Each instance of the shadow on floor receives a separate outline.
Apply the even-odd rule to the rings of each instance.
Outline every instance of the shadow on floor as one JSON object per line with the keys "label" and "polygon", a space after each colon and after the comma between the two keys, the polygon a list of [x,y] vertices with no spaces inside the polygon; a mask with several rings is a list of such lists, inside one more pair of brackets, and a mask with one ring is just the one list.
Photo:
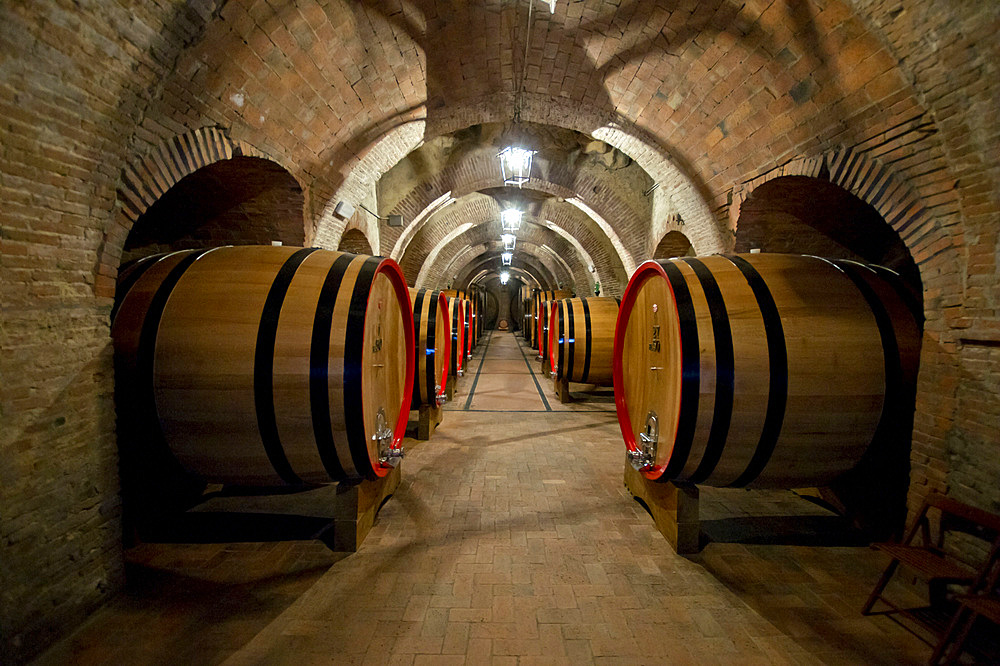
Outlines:
{"label": "shadow on floor", "polygon": [[747,516],[701,521],[701,548],[710,543],[728,543],[825,547],[854,547],[867,546],[871,541],[870,535],[856,528],[842,516],[793,515],[789,516]]}
{"label": "shadow on floor", "polygon": [[319,540],[333,549],[333,520],[330,518],[273,513],[217,511],[191,511],[147,527],[142,540],[151,543],[216,543],[269,542]]}

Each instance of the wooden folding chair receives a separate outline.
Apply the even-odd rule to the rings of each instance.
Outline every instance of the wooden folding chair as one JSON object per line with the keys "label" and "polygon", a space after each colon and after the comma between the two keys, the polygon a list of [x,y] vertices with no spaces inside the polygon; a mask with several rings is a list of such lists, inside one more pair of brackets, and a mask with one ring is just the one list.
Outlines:
{"label": "wooden folding chair", "polygon": [[[989,566],[989,558],[977,566],[970,566],[945,550],[945,535],[954,532],[963,532],[996,546],[1000,539],[1000,516],[933,492],[926,499],[914,522],[901,542],[875,543],[873,547],[888,554],[891,559],[864,606],[861,614],[870,615],[876,602],[880,601],[891,609],[882,614],[897,613],[919,624],[939,638],[943,635],[949,615],[944,603],[948,584],[970,588]],[[929,591],[929,606],[920,608],[905,608],[884,596],[883,592],[900,565],[904,565],[927,580]],[[940,515],[935,528],[932,524],[932,511]]]}
{"label": "wooden folding chair", "polygon": [[977,619],[981,617],[1000,627],[1000,590],[998,590],[998,579],[1000,579],[1000,539],[996,539],[988,559],[988,564],[972,586],[971,593],[956,595],[959,606],[943,636],[936,647],[929,663],[935,665],[940,664],[951,665],[961,656],[968,638]]}

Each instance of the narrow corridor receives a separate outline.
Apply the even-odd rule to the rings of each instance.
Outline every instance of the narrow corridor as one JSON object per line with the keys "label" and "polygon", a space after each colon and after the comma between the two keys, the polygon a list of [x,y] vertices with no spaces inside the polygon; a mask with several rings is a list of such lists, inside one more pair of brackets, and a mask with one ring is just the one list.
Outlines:
{"label": "narrow corridor", "polygon": [[[309,536],[270,542],[146,543],[130,550],[131,591],[95,615],[87,624],[44,656],[40,663],[373,664],[717,664],[922,663],[930,653],[925,645],[885,617],[861,617],[859,610],[879,571],[880,555],[845,538],[838,544],[811,542],[803,527],[819,521],[828,540],[831,515],[792,493],[703,489],[702,514],[707,543],[699,556],[676,556],[642,507],[624,490],[622,445],[610,389],[594,389],[588,399],[560,405],[531,354],[513,334],[494,332],[483,339],[436,434],[427,442],[408,441],[401,486],[382,508],[375,526],[357,554],[331,553]],[[767,535],[761,525],[788,525],[789,532]],[[322,515],[322,505],[301,510],[302,514]],[[257,511],[272,511],[259,497]]]}

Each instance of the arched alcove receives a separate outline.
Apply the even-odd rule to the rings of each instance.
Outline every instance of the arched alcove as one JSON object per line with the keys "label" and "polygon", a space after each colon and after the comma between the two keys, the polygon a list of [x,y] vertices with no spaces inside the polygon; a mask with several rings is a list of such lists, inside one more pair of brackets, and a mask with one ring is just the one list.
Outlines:
{"label": "arched alcove", "polygon": [[365,234],[358,228],[347,229],[343,235],[337,250],[357,254],[373,255],[372,248]]}
{"label": "arched alcove", "polygon": [[153,254],[174,250],[224,245],[269,244],[274,240],[289,245],[301,246],[304,242],[303,193],[297,181],[281,166],[269,160],[255,157],[238,156],[209,164],[195,171],[176,183],[138,217],[125,242],[122,263]]}
{"label": "arched alcove", "polygon": [[[920,327],[924,321],[920,273],[905,243],[872,205],[826,179],[806,176],[782,176],[765,182],[752,190],[742,205],[737,223],[735,251],[743,253],[757,248],[764,252],[806,254],[835,259],[846,259],[886,266],[901,275],[897,285]],[[903,522],[906,510],[906,497],[910,483],[910,454],[916,391],[916,370],[915,366],[885,408],[892,415],[886,428],[880,428],[861,462],[853,469],[834,482],[824,493],[858,522],[885,538]],[[885,344],[896,345],[889,326],[883,320]],[[877,302],[873,307],[873,314],[877,312]]]}
{"label": "arched alcove", "polygon": [[908,249],[899,236],[874,207],[846,190],[824,179],[804,176],[784,176],[765,182],[752,191],[741,207],[737,225],[735,250],[742,253],[757,248],[767,252],[782,252],[850,259],[882,265],[897,271],[917,294],[922,291],[919,271]]}
{"label": "arched alcove", "polygon": [[668,258],[694,255],[694,251],[690,240],[680,231],[673,230],[666,233],[660,241],[653,254],[653,258]]}

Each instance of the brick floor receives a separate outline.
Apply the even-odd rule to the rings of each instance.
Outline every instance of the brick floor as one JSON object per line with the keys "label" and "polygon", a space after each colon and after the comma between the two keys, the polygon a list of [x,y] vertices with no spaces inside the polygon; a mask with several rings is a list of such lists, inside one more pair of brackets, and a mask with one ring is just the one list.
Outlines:
{"label": "brick floor", "polygon": [[[861,617],[859,610],[881,567],[881,559],[823,509],[789,491],[702,490],[703,551],[695,557],[678,557],[655,529],[650,518],[622,487],[622,442],[607,389],[575,386],[577,401],[561,406],[547,381],[534,382],[520,346],[512,334],[495,334],[472,361],[441,426],[427,443],[410,442],[399,490],[382,508],[377,523],[357,554],[334,553],[305,531],[266,541],[144,544],[129,550],[130,589],[39,660],[43,664],[429,664],[849,664],[924,663],[931,649],[886,617]],[[297,498],[297,514],[324,515],[323,494]],[[254,498],[255,511],[267,506],[267,498]]]}

